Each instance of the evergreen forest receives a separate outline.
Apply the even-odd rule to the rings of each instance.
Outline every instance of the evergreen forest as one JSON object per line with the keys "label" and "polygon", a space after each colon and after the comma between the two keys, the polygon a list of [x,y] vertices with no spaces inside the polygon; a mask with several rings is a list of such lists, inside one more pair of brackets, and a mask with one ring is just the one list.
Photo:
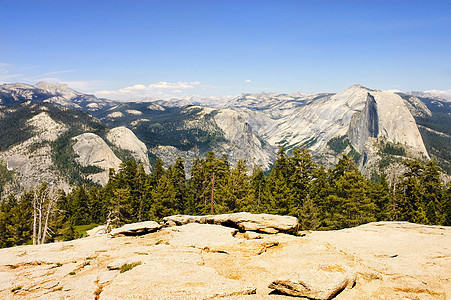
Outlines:
{"label": "evergreen forest", "polygon": [[296,149],[289,155],[281,147],[271,172],[265,173],[258,165],[249,171],[246,162],[240,159],[234,168],[230,166],[227,157],[217,157],[210,151],[205,158],[196,158],[188,178],[182,158],[178,158],[174,164],[166,168],[161,160],[157,158],[152,173],[146,175],[142,165],[130,160],[122,163],[119,170],[110,170],[109,181],[105,187],[87,184],[76,186],[68,193],[44,183],[19,195],[9,195],[0,201],[0,248],[24,244],[40,244],[48,242],[70,240],[84,236],[86,230],[105,223],[109,229],[124,224],[149,220],[160,221],[166,216],[178,214],[200,215],[209,214],[219,214],[245,211],[253,213],[267,213],[294,216],[298,218],[302,230],[333,230],[356,226],[373,221],[408,221],[422,224],[451,225],[451,187],[442,182],[439,169],[433,161],[423,162],[408,160],[403,162],[404,172],[389,181],[385,176],[368,179],[361,174],[352,158],[343,154],[335,166],[327,170],[313,161],[310,152],[305,149]]}

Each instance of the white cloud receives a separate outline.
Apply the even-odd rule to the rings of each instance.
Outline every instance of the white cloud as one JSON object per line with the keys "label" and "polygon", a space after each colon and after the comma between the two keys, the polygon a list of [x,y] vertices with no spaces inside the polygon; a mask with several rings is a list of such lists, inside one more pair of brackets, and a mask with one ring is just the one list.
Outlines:
{"label": "white cloud", "polygon": [[451,90],[428,90],[424,92],[427,93],[434,94],[438,95],[451,96]]}
{"label": "white cloud", "polygon": [[7,63],[1,63],[0,61],[0,83],[4,83],[9,82],[12,80],[16,80],[22,76],[21,74],[13,73],[15,72],[11,73],[8,68],[12,65]]}
{"label": "white cloud", "polygon": [[105,81],[97,80],[80,80],[68,81],[62,80],[58,82],[62,83],[67,84],[70,88],[80,92],[93,93],[93,91],[97,90],[100,88],[104,87],[106,83]]}
{"label": "white cloud", "polygon": [[167,98],[173,97],[182,94],[188,90],[192,90],[200,86],[201,83],[199,81],[187,82],[178,82],[174,83],[161,81],[163,82],[152,83],[146,86],[142,84],[137,84],[116,90],[103,90],[95,92],[96,96],[120,100],[125,100],[130,99],[150,97]]}
{"label": "white cloud", "polygon": [[251,83],[251,81],[252,80],[249,79],[245,80],[245,83]]}
{"label": "white cloud", "polygon": [[77,70],[73,69],[68,69],[70,70],[66,70],[56,71],[43,73],[42,75],[46,76],[60,74],[75,72]]}

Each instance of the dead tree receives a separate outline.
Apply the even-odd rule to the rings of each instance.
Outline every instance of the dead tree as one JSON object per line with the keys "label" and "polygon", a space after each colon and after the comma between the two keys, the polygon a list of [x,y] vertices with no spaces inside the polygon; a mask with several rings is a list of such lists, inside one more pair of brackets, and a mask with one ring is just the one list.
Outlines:
{"label": "dead tree", "polygon": [[49,227],[49,221],[53,215],[54,211],[55,211],[54,207],[58,199],[58,195],[57,191],[55,187],[48,187],[47,183],[43,183],[40,187],[36,189],[34,193],[33,204],[33,245],[44,244],[46,240],[47,236],[51,236],[53,232]]}

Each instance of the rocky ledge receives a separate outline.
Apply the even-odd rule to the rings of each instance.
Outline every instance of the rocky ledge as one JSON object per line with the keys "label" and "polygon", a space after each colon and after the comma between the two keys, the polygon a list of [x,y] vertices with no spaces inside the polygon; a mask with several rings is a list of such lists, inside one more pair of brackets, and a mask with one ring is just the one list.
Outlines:
{"label": "rocky ledge", "polygon": [[[168,217],[164,223],[173,226],[160,228],[160,224],[147,222],[127,226],[110,235],[102,234],[69,242],[0,249],[0,299],[7,299],[257,299],[291,299],[295,296],[317,299],[451,299],[451,227],[417,225],[404,222],[378,222],[344,230],[321,232],[308,232],[298,236],[281,233],[268,234],[256,227],[271,228],[256,221],[264,216],[243,214],[227,218],[241,219],[246,224],[252,219],[252,224],[239,226],[231,222],[209,222],[211,215],[203,219],[189,218],[190,222],[177,223],[181,216]],[[251,232],[244,228],[254,228]]]}

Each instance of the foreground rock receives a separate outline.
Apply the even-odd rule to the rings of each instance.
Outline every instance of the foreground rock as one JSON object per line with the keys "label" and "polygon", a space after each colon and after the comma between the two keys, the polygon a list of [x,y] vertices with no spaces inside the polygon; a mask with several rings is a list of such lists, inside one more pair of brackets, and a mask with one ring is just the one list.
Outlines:
{"label": "foreground rock", "polygon": [[276,233],[280,231],[287,231],[295,229],[298,227],[298,222],[297,218],[289,216],[285,216],[265,214],[253,214],[245,212],[238,213],[215,215],[198,216],[180,215],[170,216],[163,219],[166,226],[183,225],[190,223],[213,224],[236,228],[242,231],[255,231],[267,233]]}
{"label": "foreground rock", "polygon": [[110,237],[115,237],[123,235],[124,236],[128,236],[141,235],[145,234],[159,230],[162,226],[156,222],[152,221],[145,221],[147,222],[142,222],[130,224],[127,224],[121,227],[113,229],[109,234]]}
{"label": "foreground rock", "polygon": [[302,237],[288,235],[283,233],[271,234],[260,233],[256,239],[247,239],[246,234],[234,228],[219,225],[191,223],[184,225],[164,228],[146,235],[111,238],[104,234],[68,242],[0,249],[0,299],[247,299],[294,299],[286,294],[290,291],[309,291],[308,297],[319,299],[415,299],[451,299],[451,227],[417,225],[404,222],[379,222],[339,231],[311,232]]}
{"label": "foreground rock", "polygon": [[356,275],[339,267],[326,267],[309,270],[303,270],[295,274],[286,275],[285,278],[278,279],[270,284],[269,287],[288,295],[306,297],[312,299],[327,300],[332,298],[339,293],[346,287],[352,288],[355,282]]}

